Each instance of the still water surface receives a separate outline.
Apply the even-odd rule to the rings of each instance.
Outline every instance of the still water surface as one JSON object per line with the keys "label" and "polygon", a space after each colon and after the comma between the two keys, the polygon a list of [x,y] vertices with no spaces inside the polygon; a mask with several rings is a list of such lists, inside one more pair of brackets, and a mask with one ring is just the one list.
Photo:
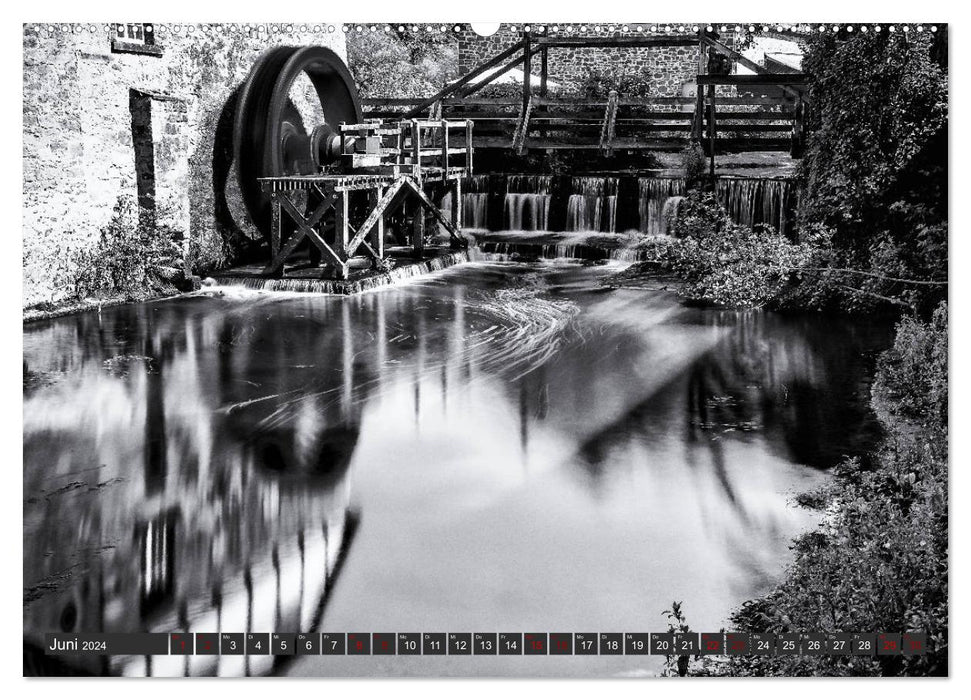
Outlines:
{"label": "still water surface", "polygon": [[[777,582],[790,556],[789,540],[814,523],[814,515],[792,505],[792,495],[820,484],[839,457],[866,449],[876,430],[866,408],[871,358],[889,342],[889,328],[858,322],[688,308],[667,290],[605,289],[599,281],[617,267],[481,262],[461,266],[394,288],[349,298],[232,292],[120,307],[29,325],[24,330],[25,641],[39,640],[43,631],[341,631],[380,632],[664,631],[670,601],[680,600],[694,630],[719,630],[734,607]],[[554,675],[633,674],[656,671],[658,657],[308,657],[271,666],[269,657],[120,658],[89,669],[99,673]]]}

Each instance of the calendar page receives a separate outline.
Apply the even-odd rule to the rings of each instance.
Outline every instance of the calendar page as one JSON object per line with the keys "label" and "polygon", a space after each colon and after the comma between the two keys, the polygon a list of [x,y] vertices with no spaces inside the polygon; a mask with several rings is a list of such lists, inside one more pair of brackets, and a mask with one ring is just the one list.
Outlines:
{"label": "calendar page", "polygon": [[[23,676],[560,678],[948,676],[948,183],[949,27],[945,21],[771,22],[744,4],[664,22],[635,21],[646,7],[596,21],[558,21],[554,7],[538,21],[354,21],[352,9],[305,12],[305,21],[119,22],[151,8],[90,22],[23,23]],[[381,19],[407,19],[408,8],[389,8]]]}

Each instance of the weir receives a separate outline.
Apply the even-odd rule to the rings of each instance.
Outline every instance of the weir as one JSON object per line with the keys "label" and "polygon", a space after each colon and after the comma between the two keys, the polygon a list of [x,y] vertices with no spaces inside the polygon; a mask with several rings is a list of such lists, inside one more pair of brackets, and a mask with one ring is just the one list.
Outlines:
{"label": "weir", "polygon": [[[474,175],[465,180],[463,186],[463,211],[466,229],[477,231],[578,232],[623,233],[633,231],[653,235],[667,235],[678,206],[688,191],[685,178],[621,175],[570,177],[542,175]],[[797,200],[795,186],[786,178],[752,178],[725,176],[716,179],[715,194],[734,222],[748,226],[766,224],[783,233],[790,234]]]}

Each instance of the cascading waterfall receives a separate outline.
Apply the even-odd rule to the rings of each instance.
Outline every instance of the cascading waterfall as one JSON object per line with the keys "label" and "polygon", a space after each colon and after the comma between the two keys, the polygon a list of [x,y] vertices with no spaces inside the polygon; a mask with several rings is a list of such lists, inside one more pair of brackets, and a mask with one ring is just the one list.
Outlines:
{"label": "cascading waterfall", "polygon": [[667,197],[663,205],[661,213],[661,224],[664,230],[660,232],[666,234],[671,230],[678,215],[681,204],[685,201],[685,197],[680,195]]}
{"label": "cascading waterfall", "polygon": [[686,187],[684,178],[663,178],[646,177],[638,179],[639,197],[639,231],[650,234],[667,234],[671,217],[671,210],[667,205],[672,197],[683,197]]}
{"label": "cascading waterfall", "polygon": [[489,228],[488,215],[491,188],[493,179],[491,175],[475,175],[463,181],[463,192],[462,196],[463,210],[463,221],[466,228],[482,230]]}
{"label": "cascading waterfall", "polygon": [[504,200],[504,228],[508,230],[543,231],[548,230],[552,180],[552,176],[520,175],[508,176],[506,183],[506,192]]}
{"label": "cascading waterfall", "polygon": [[717,180],[716,191],[719,200],[726,209],[733,220],[743,225],[768,224],[775,227],[777,231],[785,233],[787,226],[787,202],[789,182],[785,179],[750,178],[734,177],[722,177]]}
{"label": "cascading waterfall", "polygon": [[[463,225],[469,229],[495,231],[614,233],[632,229],[651,235],[669,234],[679,206],[687,192],[686,180],[674,177],[600,176],[580,176],[569,178],[545,175],[511,175],[494,174],[469,177],[463,183]],[[721,176],[716,182],[716,195],[734,221],[745,225],[768,224],[785,234],[790,234],[795,191],[788,179],[733,176]]]}
{"label": "cascading waterfall", "polygon": [[616,231],[618,177],[574,177],[572,181],[572,190],[567,203],[566,230],[580,232],[612,232]]}
{"label": "cascading waterfall", "polygon": [[463,220],[466,228],[475,229],[488,229],[488,216],[489,192],[473,192],[471,193],[463,193],[462,197],[463,203]]}

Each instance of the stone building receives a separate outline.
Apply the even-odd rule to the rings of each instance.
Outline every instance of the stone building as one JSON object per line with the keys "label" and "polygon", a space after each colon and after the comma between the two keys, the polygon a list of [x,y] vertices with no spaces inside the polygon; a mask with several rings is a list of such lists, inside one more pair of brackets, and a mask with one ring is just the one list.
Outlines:
{"label": "stone building", "polygon": [[177,233],[186,253],[205,269],[225,262],[226,241],[251,234],[231,169],[233,95],[259,54],[272,45],[324,45],[346,58],[344,34],[328,25],[128,25],[25,24],[23,28],[23,263],[24,307],[68,297],[85,253],[94,250],[103,230],[111,226],[135,231],[140,224],[155,223]]}
{"label": "stone building", "polygon": [[[606,47],[550,48],[548,58],[549,79],[567,89],[577,90],[593,75],[609,75],[621,80],[626,79],[643,83],[645,96],[676,96],[693,87],[693,78],[698,72],[698,46],[672,46],[665,47],[610,48]],[[523,39],[524,26],[503,24],[495,34],[483,38],[467,26],[457,33],[459,45],[459,73],[465,73]],[[672,36],[670,32],[659,31],[651,32],[649,24],[605,25],[566,24],[550,25],[537,23],[530,26],[532,36],[583,38],[596,38],[640,36]],[[537,75],[539,71],[539,57],[533,57],[532,74]],[[685,36],[683,32],[673,36]]]}

